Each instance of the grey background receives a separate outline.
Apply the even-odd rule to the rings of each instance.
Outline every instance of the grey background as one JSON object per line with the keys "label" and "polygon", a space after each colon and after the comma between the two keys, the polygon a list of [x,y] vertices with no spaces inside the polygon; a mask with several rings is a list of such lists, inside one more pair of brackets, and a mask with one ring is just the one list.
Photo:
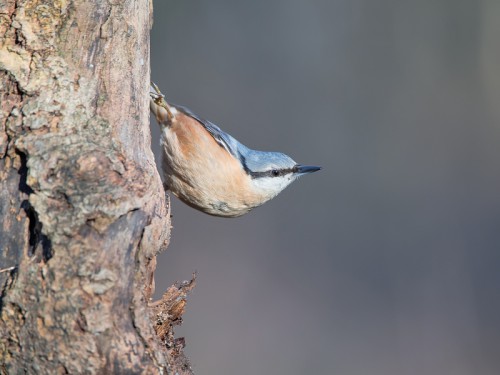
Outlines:
{"label": "grey background", "polygon": [[[173,229],[170,249],[160,256],[157,274],[157,296],[176,280],[188,279],[193,271],[198,270],[198,286],[189,299],[184,326],[176,331],[187,338],[187,351],[197,374],[353,374],[437,374],[500,374],[500,1],[461,0],[380,1],[364,0],[320,0],[188,1],[156,1],[152,37],[152,76],[172,102],[186,105],[252,148],[285,152],[301,163],[322,165],[322,171],[297,181],[271,202],[238,219],[219,219],[197,212],[173,198]],[[158,130],[153,124],[153,143],[158,154]]]}

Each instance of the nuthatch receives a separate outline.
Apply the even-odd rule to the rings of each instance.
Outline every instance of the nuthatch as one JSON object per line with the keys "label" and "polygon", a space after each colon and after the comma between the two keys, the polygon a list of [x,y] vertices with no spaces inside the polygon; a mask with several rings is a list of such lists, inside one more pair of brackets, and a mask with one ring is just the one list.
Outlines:
{"label": "nuthatch", "polygon": [[210,215],[226,217],[236,217],[244,214],[274,197],[300,176],[320,170],[320,167],[299,165],[284,153],[256,151],[245,146],[210,122],[201,118],[185,107],[167,103],[156,85],[152,84],[150,91],[150,108],[161,128],[162,166],[165,185],[180,199],[187,204]]}

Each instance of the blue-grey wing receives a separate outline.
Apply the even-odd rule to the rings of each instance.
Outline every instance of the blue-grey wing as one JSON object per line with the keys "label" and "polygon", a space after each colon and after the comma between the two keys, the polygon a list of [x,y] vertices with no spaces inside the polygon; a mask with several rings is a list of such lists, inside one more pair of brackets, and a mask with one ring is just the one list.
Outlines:
{"label": "blue-grey wing", "polygon": [[247,147],[243,145],[234,138],[220,129],[219,127],[211,122],[200,117],[193,112],[189,109],[183,106],[172,104],[172,106],[179,110],[179,111],[192,118],[198,121],[212,136],[217,143],[235,157],[239,159],[242,152],[246,151]]}

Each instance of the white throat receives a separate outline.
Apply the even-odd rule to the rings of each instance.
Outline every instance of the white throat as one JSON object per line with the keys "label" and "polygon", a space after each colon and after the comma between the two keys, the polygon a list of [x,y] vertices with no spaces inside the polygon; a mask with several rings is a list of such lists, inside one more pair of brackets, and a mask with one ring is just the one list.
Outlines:
{"label": "white throat", "polygon": [[255,191],[260,195],[264,196],[266,200],[268,200],[274,197],[278,194],[284,189],[291,183],[295,180],[295,176],[292,174],[287,174],[287,175],[276,177],[264,177],[252,179],[252,184]]}

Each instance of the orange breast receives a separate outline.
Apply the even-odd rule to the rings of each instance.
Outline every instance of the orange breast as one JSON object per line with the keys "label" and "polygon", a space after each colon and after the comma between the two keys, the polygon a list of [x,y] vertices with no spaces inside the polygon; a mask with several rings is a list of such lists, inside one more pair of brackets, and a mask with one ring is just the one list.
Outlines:
{"label": "orange breast", "polygon": [[164,170],[170,174],[169,179],[170,188],[177,196],[188,204],[210,214],[224,216],[238,216],[263,203],[262,198],[251,189],[250,178],[245,172],[239,162],[222,147],[218,144],[199,122],[182,113],[178,113],[170,126],[164,129],[164,163],[169,164],[164,166]]}

